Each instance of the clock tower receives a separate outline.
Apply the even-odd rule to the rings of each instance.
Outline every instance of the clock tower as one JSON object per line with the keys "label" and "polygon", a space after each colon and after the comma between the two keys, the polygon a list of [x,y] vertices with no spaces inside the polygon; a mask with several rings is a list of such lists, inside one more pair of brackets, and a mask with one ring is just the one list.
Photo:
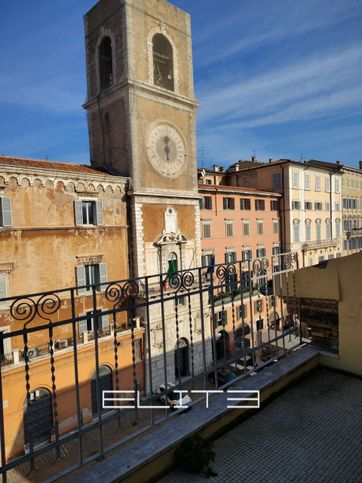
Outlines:
{"label": "clock tower", "polygon": [[200,260],[199,205],[197,182],[195,131],[195,115],[198,104],[194,96],[190,15],[164,0],[101,0],[85,16],[86,53],[88,96],[84,106],[87,111],[90,143],[91,162],[93,166],[104,168],[112,174],[126,176],[131,179],[130,188],[133,236],[133,264],[135,277],[167,272],[171,257],[179,270],[197,266]]}

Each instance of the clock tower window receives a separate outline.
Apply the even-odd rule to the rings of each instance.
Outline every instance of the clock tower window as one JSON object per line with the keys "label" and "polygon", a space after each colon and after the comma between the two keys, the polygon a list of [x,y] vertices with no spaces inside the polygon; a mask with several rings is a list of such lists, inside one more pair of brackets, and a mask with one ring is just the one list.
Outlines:
{"label": "clock tower window", "polygon": [[113,83],[113,72],[112,49],[112,42],[109,36],[105,36],[102,40],[99,46],[98,51],[99,78],[101,91],[110,87]]}
{"label": "clock tower window", "polygon": [[154,84],[169,90],[174,91],[173,59],[173,52],[171,44],[165,36],[161,34],[155,34],[152,41],[153,49],[153,62],[154,80]]}

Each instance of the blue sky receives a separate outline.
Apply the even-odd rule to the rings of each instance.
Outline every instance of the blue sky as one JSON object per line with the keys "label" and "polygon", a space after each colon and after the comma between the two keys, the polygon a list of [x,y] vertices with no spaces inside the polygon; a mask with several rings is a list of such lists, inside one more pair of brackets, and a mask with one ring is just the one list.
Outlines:
{"label": "blue sky", "polygon": [[[197,130],[199,165],[225,164],[254,155],[261,160],[276,158],[338,160],[355,167],[362,156],[362,0],[303,0],[298,2],[289,0],[174,0],[174,4],[189,12],[192,18],[195,89],[200,105]],[[0,90],[0,154],[87,163],[89,159],[86,117],[81,107],[86,95],[83,14],[95,4],[95,0],[0,0],[0,57],[1,61]]]}

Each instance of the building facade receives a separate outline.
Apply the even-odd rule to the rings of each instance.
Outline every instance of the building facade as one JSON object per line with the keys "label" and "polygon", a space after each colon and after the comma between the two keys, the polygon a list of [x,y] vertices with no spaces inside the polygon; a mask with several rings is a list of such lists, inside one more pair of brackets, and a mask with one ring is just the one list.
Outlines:
{"label": "building facade", "polygon": [[343,254],[348,255],[362,250],[362,161],[360,161],[359,169],[343,166],[342,173],[342,213],[344,238],[343,243]]}
{"label": "building facade", "polygon": [[[238,349],[239,336],[242,330],[246,333],[249,346],[258,345],[262,339],[266,341],[271,328],[279,327],[280,317],[279,303],[271,296],[267,296],[268,289],[267,280],[272,280],[272,273],[280,270],[280,203],[281,195],[278,193],[237,186],[226,185],[228,178],[219,166],[211,170],[199,170],[199,192],[201,196],[201,231],[202,265],[214,271],[212,267],[219,264],[228,264],[241,261],[241,269],[247,278],[242,296],[239,290],[233,292],[231,279],[219,292],[227,292],[230,296],[220,302],[216,301],[213,319],[216,335],[216,357],[221,359],[226,354],[230,358]],[[255,274],[254,265],[256,259],[261,261],[266,260],[269,265],[265,273],[265,278],[258,279],[251,273]]]}
{"label": "building facade", "polygon": [[[2,335],[19,330],[46,325],[50,319],[53,323],[77,317],[77,323],[55,326],[50,335],[49,329],[33,331],[21,336],[1,339],[0,351],[7,447],[5,452],[9,456],[24,451],[31,439],[35,445],[48,441],[54,430],[52,397],[54,384],[57,388],[58,434],[63,434],[76,427],[76,405],[75,388],[78,383],[81,415],[84,425],[98,416],[98,400],[96,394],[96,367],[94,341],[96,332],[99,349],[99,382],[105,390],[114,387],[116,378],[120,372],[124,386],[132,389],[134,376],[132,369],[133,350],[135,354],[136,377],[140,385],[144,385],[144,329],[136,325],[132,337],[127,314],[98,316],[94,309],[95,301],[98,309],[105,311],[112,306],[106,293],[107,281],[129,278],[127,205],[125,200],[128,181],[125,177],[113,176],[87,166],[5,157],[0,159],[0,299],[7,299],[0,304],[0,331]],[[114,355],[115,341],[122,347],[122,358],[116,363]],[[78,350],[77,382],[74,363],[74,344]],[[24,369],[29,377],[29,393],[25,394]],[[29,293],[42,294],[38,296],[21,296]],[[38,408],[43,419],[37,420]],[[29,411],[29,403],[34,410]]]}
{"label": "building facade", "polygon": [[342,255],[342,207],[341,166],[330,163],[309,162],[305,163],[287,160],[280,160],[267,163],[253,162],[238,162],[227,170],[233,183],[244,186],[273,191],[282,194],[281,209],[281,241],[282,251],[289,251],[298,252],[301,266],[310,266],[327,259],[338,257]]}

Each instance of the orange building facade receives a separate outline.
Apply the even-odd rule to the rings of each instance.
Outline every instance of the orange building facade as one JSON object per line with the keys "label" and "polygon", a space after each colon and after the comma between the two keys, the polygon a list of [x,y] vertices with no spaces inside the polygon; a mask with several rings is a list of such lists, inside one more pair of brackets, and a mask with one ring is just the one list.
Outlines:
{"label": "orange building facade", "polygon": [[[232,357],[236,350],[241,349],[234,344],[243,329],[251,347],[255,346],[268,339],[268,332],[276,329],[280,330],[280,321],[283,309],[281,302],[268,295],[267,281],[272,279],[273,273],[279,271],[280,237],[280,194],[257,189],[226,185],[225,173],[219,168],[211,170],[199,170],[199,193],[202,197],[200,210],[202,261],[203,266],[241,262],[239,268],[244,272],[245,282],[243,301],[239,292],[232,293],[227,283],[219,292],[231,292],[228,297],[215,302],[214,324],[218,346],[217,355],[220,359],[225,356]],[[256,274],[254,260],[267,260],[268,267],[263,278]]]}

